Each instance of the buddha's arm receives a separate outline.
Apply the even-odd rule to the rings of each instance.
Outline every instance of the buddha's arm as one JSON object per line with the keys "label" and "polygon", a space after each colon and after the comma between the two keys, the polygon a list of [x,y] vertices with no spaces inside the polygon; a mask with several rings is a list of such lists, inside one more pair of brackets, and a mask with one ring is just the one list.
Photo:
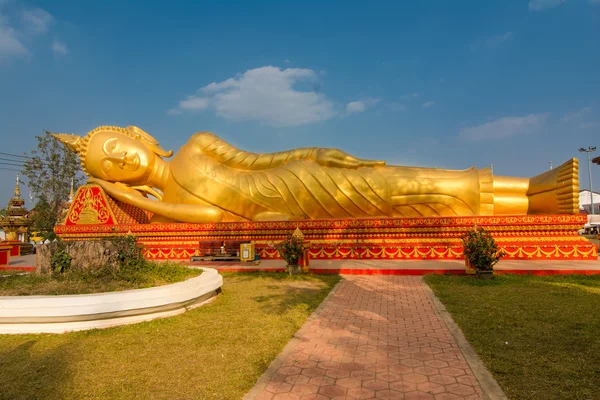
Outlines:
{"label": "buddha's arm", "polygon": [[223,212],[220,208],[206,204],[181,204],[167,203],[148,199],[136,190],[121,184],[117,184],[94,178],[90,178],[87,182],[97,184],[103,188],[110,196],[120,201],[176,221],[192,223],[218,222],[222,220],[223,216]]}
{"label": "buddha's arm", "polygon": [[318,148],[301,148],[288,151],[272,153],[256,153],[240,150],[224,141],[212,133],[206,132],[198,135],[198,141],[204,154],[208,155],[225,165],[235,168],[254,170],[258,170],[272,168],[289,162],[295,160],[301,160],[314,159],[315,152]]}
{"label": "buddha's arm", "polygon": [[297,160],[311,160],[325,166],[348,168],[369,167],[385,165],[385,161],[371,160],[365,160],[357,158],[337,149],[323,148],[300,148],[287,151],[271,153],[257,153],[249,152],[238,149],[219,138],[211,133],[205,132],[197,135],[197,139],[203,153],[230,167],[235,168],[251,170],[261,170],[276,167]]}

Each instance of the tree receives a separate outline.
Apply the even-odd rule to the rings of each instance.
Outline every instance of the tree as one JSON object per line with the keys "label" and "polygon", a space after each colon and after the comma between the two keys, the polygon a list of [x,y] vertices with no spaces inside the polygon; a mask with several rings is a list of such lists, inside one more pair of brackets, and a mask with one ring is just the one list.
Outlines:
{"label": "tree", "polygon": [[46,130],[44,136],[36,136],[37,142],[37,148],[32,150],[24,164],[23,174],[27,179],[28,186],[35,194],[42,204],[43,208],[44,222],[40,225],[46,228],[55,226],[68,199],[72,181],[75,189],[84,181],[82,170],[77,155],[72,152],[65,147]]}
{"label": "tree", "polygon": [[31,232],[35,232],[39,236],[41,236],[43,241],[47,240],[52,240],[56,238],[56,235],[53,230],[56,223],[56,218],[53,214],[49,203],[44,197],[41,197],[32,210],[29,218],[32,222],[30,228]]}

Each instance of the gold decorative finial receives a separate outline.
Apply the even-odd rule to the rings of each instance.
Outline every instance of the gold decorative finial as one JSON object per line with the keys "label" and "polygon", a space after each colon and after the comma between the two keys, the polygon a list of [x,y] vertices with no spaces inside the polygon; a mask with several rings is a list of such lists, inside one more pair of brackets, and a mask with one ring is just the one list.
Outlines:
{"label": "gold decorative finial", "polygon": [[73,203],[72,202],[74,198],[74,178],[72,178],[71,182],[71,186],[69,196],[69,203]]}
{"label": "gold decorative finial", "polygon": [[72,152],[79,153],[80,146],[82,139],[80,136],[72,134],[64,134],[61,133],[57,134],[50,134],[55,138],[68,147]]}
{"label": "gold decorative finial", "polygon": [[304,239],[304,235],[301,230],[300,230],[298,226],[293,233],[292,236],[293,237],[299,239],[301,241],[305,240]]}
{"label": "gold decorative finial", "polygon": [[20,198],[21,195],[20,190],[19,182],[20,184],[19,175],[17,172],[16,177],[16,183],[14,195],[13,197],[16,198]]}

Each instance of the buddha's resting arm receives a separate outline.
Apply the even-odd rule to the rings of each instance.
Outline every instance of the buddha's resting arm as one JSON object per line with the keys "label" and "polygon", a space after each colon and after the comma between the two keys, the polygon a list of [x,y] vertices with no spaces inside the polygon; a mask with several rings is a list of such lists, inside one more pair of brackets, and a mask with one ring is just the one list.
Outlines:
{"label": "buddha's resting arm", "polygon": [[300,148],[287,151],[271,153],[256,153],[240,150],[224,141],[212,133],[206,132],[196,134],[195,140],[200,146],[203,153],[213,158],[222,164],[234,168],[249,170],[262,170],[276,167],[297,160],[311,160],[325,166],[347,168],[370,167],[385,165],[385,161],[359,159],[340,150],[327,148]]}
{"label": "buddha's resting arm", "polygon": [[204,205],[194,204],[176,204],[152,200],[145,197],[138,191],[126,185],[118,183],[113,183],[103,180],[95,178],[89,178],[87,183],[94,183],[100,186],[112,197],[123,202],[175,221],[195,223],[217,222],[222,220],[224,211],[217,207],[208,204]]}

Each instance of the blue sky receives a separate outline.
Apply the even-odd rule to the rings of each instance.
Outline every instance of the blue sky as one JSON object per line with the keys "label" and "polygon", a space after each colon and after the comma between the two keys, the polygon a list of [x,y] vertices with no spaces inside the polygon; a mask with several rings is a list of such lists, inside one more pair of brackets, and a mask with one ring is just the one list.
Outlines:
{"label": "blue sky", "polygon": [[[173,2],[153,1],[101,2],[0,0],[0,141],[3,151],[20,154],[33,148],[40,130],[84,134],[98,125],[136,125],[155,136],[164,147],[177,150],[196,131],[211,131],[245,150],[270,152],[305,146],[337,147],[362,158],[385,159],[389,164],[426,166],[457,169],[493,166],[496,175],[533,176],[576,156],[581,159],[580,178],[582,188],[588,188],[587,166],[577,149],[583,146],[600,145],[600,0],[396,1],[367,2],[267,1]],[[0,204],[5,205],[14,189],[14,172],[0,169]],[[600,168],[593,166],[594,186],[600,190]]]}

